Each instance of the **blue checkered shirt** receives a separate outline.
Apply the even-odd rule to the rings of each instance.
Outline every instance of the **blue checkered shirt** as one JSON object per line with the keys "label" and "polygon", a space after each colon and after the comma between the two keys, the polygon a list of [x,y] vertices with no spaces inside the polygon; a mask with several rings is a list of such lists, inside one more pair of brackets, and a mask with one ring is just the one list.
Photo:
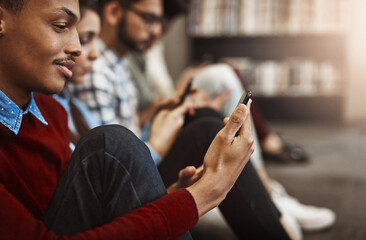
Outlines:
{"label": "blue checkered shirt", "polygon": [[73,85],[71,89],[73,96],[81,100],[93,113],[100,121],[103,124],[119,124],[124,126],[132,131],[138,136],[140,135],[140,129],[138,124],[137,103],[137,91],[130,77],[125,60],[121,58],[111,49],[107,47],[105,43],[100,40],[98,42],[101,51],[101,55],[94,63],[92,73],[85,77],[85,82],[81,84]]}

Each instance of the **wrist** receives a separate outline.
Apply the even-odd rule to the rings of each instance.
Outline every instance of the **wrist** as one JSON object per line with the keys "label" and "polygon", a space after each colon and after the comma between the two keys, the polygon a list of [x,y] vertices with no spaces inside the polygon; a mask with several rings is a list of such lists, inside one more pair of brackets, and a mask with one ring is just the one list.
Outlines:
{"label": "wrist", "polygon": [[152,139],[151,138],[148,142],[149,146],[161,157],[159,158],[164,158],[164,157],[166,154],[166,150],[157,143],[157,142]]}
{"label": "wrist", "polygon": [[187,188],[187,189],[195,200],[198,212],[200,217],[212,209],[216,207],[224,200],[226,196],[228,191],[221,186],[223,185],[214,180],[218,178],[213,176],[211,177],[207,175],[210,175],[205,173],[203,177],[194,184]]}

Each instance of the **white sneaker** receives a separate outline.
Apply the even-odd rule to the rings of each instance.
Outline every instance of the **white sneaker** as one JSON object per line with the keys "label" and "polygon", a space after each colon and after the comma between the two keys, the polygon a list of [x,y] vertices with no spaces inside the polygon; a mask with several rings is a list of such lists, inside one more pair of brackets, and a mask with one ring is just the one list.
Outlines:
{"label": "white sneaker", "polygon": [[288,195],[286,191],[282,185],[272,179],[271,183],[272,191],[271,197],[276,206],[278,207],[281,212],[286,212],[295,217],[301,228],[306,231],[317,231],[325,229],[331,227],[334,223],[336,218],[335,214],[331,209],[323,208],[301,204],[298,200]]}
{"label": "white sneaker", "polygon": [[302,240],[303,238],[301,229],[295,217],[285,211],[283,211],[279,209],[281,212],[281,223],[285,226],[286,230],[286,231],[289,235],[289,237],[293,240]]}

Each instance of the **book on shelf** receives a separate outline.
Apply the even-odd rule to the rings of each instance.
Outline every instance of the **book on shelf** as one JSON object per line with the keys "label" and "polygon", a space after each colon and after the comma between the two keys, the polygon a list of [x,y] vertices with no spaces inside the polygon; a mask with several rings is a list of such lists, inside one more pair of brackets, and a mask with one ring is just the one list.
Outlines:
{"label": "book on shelf", "polygon": [[189,33],[193,36],[213,37],[214,36],[244,36],[276,34],[314,34],[335,33],[344,32],[349,23],[349,6],[353,0],[192,0],[190,7],[188,25]]}
{"label": "book on shelf", "polygon": [[340,96],[343,82],[341,72],[331,61],[316,61],[308,59],[294,58],[290,58],[283,60],[269,60],[259,61],[248,58],[242,58],[224,58],[220,60],[229,63],[237,69],[244,79],[248,88],[255,92],[257,96]]}

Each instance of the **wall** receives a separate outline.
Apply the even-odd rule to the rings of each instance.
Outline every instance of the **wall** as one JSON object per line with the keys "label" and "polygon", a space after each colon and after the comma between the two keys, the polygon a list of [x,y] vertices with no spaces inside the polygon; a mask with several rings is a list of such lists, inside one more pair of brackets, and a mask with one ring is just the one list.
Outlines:
{"label": "wall", "polygon": [[348,49],[349,55],[348,64],[348,76],[349,80],[346,92],[347,95],[345,105],[345,119],[347,123],[360,122],[366,122],[366,2],[363,0],[355,0],[354,2],[351,16],[352,16],[350,27],[350,32],[348,40]]}
{"label": "wall", "polygon": [[178,80],[177,79],[184,68],[188,65],[190,57],[189,39],[186,33],[186,19],[182,16],[174,20],[174,21],[165,35],[163,39],[165,47],[165,54],[167,61],[168,68],[171,75],[174,80]]}

